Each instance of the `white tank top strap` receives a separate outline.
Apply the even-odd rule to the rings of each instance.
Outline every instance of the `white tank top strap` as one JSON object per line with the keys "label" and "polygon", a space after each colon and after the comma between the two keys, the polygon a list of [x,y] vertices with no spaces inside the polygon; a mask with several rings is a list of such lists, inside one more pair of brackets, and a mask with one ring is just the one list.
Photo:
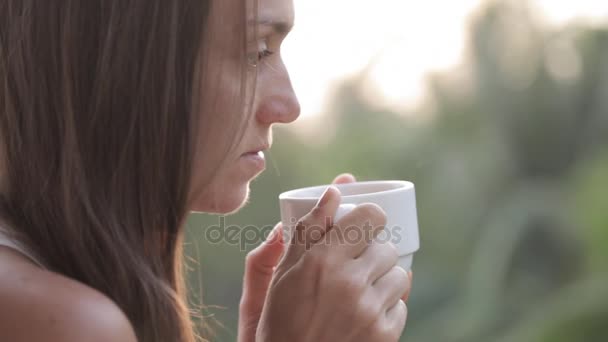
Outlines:
{"label": "white tank top strap", "polygon": [[22,244],[17,241],[11,237],[8,231],[0,225],[0,246],[7,247],[23,255],[42,268],[46,268],[42,262],[31,252]]}

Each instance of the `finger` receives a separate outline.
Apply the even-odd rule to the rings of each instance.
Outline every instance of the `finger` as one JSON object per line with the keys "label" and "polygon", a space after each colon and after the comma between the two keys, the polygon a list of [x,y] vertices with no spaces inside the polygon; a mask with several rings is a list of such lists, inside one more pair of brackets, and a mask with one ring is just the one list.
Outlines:
{"label": "finger", "polygon": [[247,255],[245,264],[244,283],[243,295],[254,294],[261,292],[265,293],[272,278],[275,268],[279,262],[284,252],[285,248],[282,235],[282,226],[279,222],[274,228],[266,240]]}
{"label": "finger", "polygon": [[412,271],[408,271],[408,273],[410,285],[407,291],[402,298],[402,300],[406,303],[408,303],[409,297],[412,289],[413,283],[413,273]]}
{"label": "finger", "polygon": [[252,274],[268,273],[271,272],[278,263],[285,250],[285,244],[283,240],[283,228],[281,223],[278,222],[264,241],[247,255],[246,262],[245,275],[249,271],[256,271]]}
{"label": "finger", "polygon": [[353,259],[360,255],[383,230],[386,223],[386,215],[382,209],[377,205],[372,203],[365,203],[359,205],[343,217],[336,223],[328,234],[327,243],[343,251],[346,256]]}
{"label": "finger", "polygon": [[344,184],[356,182],[356,178],[351,174],[349,173],[345,173],[336,177],[332,182],[332,184]]}
{"label": "finger", "polygon": [[392,307],[406,294],[410,287],[410,281],[407,273],[402,267],[395,266],[383,276],[379,278],[376,282],[372,284],[373,289],[382,297],[385,307]]}
{"label": "finger", "polygon": [[330,186],[321,197],[315,207],[297,223],[293,236],[287,249],[285,258],[286,262],[292,265],[314,244],[323,239],[328,230],[332,227],[334,217],[340,204],[341,195],[337,188]]}
{"label": "finger", "polygon": [[368,279],[370,284],[375,283],[377,280],[388,272],[397,264],[399,256],[395,245],[389,242],[380,242],[375,239],[370,245],[357,259],[358,262],[365,266],[368,270]]}
{"label": "finger", "polygon": [[403,300],[399,300],[394,306],[387,310],[384,320],[384,323],[387,331],[389,331],[391,336],[391,340],[398,340],[402,334],[406,324],[408,313],[407,305]]}

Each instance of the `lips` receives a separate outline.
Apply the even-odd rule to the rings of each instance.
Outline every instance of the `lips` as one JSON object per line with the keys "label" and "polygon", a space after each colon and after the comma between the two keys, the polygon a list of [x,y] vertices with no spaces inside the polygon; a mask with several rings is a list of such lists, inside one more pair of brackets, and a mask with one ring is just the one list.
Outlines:
{"label": "lips", "polygon": [[243,156],[248,156],[264,158],[264,154],[263,151],[259,151],[255,152],[248,152],[243,154]]}
{"label": "lips", "polygon": [[262,145],[247,152],[243,154],[243,156],[250,155],[257,155],[263,157],[263,151],[267,150],[271,147],[268,145]]}
{"label": "lips", "polygon": [[263,151],[259,151],[255,152],[254,151],[245,153],[241,156],[240,161],[244,163],[243,165],[248,165],[246,169],[252,170],[252,175],[255,175],[264,170],[266,163],[264,153]]}

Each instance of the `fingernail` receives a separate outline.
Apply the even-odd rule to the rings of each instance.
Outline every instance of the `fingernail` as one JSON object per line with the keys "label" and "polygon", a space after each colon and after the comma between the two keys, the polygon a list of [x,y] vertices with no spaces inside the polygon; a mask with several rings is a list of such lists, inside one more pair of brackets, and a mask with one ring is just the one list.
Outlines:
{"label": "fingernail", "polygon": [[275,229],[277,228],[273,229],[267,237],[266,241],[272,241],[276,235],[277,233],[277,229]]}
{"label": "fingernail", "polygon": [[274,243],[278,238],[278,236],[281,232],[282,227],[283,226],[279,225],[275,227],[268,236],[266,240],[266,241],[270,243]]}
{"label": "fingernail", "polygon": [[333,187],[328,187],[324,192],[317,204],[317,207],[321,207],[325,206],[328,202],[330,197],[329,195],[330,189]]}

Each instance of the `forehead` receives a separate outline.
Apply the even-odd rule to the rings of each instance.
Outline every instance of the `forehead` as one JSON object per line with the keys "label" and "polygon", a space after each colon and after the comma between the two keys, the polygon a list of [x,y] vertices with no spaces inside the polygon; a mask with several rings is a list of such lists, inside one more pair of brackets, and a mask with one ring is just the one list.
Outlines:
{"label": "forehead", "polygon": [[293,0],[215,0],[211,2],[211,8],[210,25],[215,33],[227,33],[242,30],[242,25],[247,22],[251,24],[259,22],[268,23],[278,22],[287,24],[292,27],[294,19],[294,5]]}
{"label": "forehead", "polygon": [[276,19],[282,21],[289,22],[293,22],[294,16],[294,7],[293,0],[258,0],[258,16],[261,20],[268,19]]}
{"label": "forehead", "polygon": [[284,25],[288,28],[293,25],[294,15],[294,7],[293,0],[211,0],[211,4],[209,20],[205,34],[207,41],[204,48],[208,54],[217,54],[214,50],[224,51],[224,53],[240,53],[241,39],[246,36],[245,32],[251,32],[249,25],[266,24],[280,24]]}
{"label": "forehead", "polygon": [[[293,0],[257,0],[257,4],[258,8],[257,13],[255,14],[257,21],[266,22],[283,22],[292,25],[294,20],[294,9]],[[251,15],[255,15],[252,12]]]}

